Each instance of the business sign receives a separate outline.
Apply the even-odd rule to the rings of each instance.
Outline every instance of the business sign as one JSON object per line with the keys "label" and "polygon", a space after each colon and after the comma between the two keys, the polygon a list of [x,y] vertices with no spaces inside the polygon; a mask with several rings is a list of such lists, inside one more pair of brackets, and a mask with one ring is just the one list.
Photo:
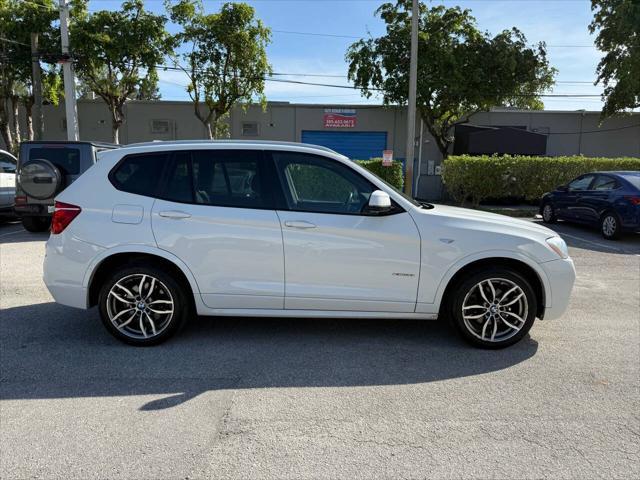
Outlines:
{"label": "business sign", "polygon": [[325,127],[332,128],[355,128],[357,117],[355,109],[328,108],[324,110],[323,122]]}
{"label": "business sign", "polygon": [[393,162],[393,150],[384,150],[383,153],[382,165],[385,166],[391,166]]}

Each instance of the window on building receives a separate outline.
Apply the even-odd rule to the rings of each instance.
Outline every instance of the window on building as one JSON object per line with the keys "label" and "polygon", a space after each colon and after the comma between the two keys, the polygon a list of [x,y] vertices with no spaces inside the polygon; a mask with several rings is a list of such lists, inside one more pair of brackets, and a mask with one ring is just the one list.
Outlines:
{"label": "window on building", "polygon": [[258,136],[259,134],[259,126],[258,122],[242,122],[242,136]]}

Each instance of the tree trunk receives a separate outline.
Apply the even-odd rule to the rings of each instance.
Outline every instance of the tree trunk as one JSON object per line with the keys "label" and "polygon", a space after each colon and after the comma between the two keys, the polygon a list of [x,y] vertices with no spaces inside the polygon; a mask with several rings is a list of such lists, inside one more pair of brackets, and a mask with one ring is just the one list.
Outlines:
{"label": "tree trunk", "polygon": [[119,145],[119,129],[123,122],[124,116],[121,106],[115,105],[115,104],[110,106],[110,108],[112,119],[112,142]]}
{"label": "tree trunk", "polygon": [[[0,135],[1,135],[7,150],[15,154],[16,153],[14,147],[11,131],[9,127],[9,123],[6,117],[5,112],[0,112]],[[5,110],[3,107],[1,110]]]}
{"label": "tree trunk", "polygon": [[33,111],[33,107],[34,103],[32,98],[25,100],[25,115],[26,119],[27,137],[28,140],[34,140],[33,117],[32,113]]}
{"label": "tree trunk", "polygon": [[12,116],[12,123],[13,137],[18,144],[21,140],[21,136],[19,117],[19,99],[17,95],[12,95],[10,99],[11,104]]}
{"label": "tree trunk", "polygon": [[204,122],[205,127],[205,131],[207,138],[207,139],[211,140],[214,139],[213,131],[211,122],[212,121],[208,120]]}

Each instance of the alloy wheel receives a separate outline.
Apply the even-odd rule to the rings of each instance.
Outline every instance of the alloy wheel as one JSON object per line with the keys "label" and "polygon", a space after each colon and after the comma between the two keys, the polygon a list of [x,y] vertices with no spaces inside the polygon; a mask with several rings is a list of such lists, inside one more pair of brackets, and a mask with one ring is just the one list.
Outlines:
{"label": "alloy wheel", "polygon": [[603,234],[607,237],[611,237],[615,234],[617,226],[616,218],[611,215],[607,215],[603,220],[602,225],[602,230]]}
{"label": "alloy wheel", "polygon": [[551,222],[551,221],[553,217],[553,208],[550,204],[546,204],[543,209],[543,220],[546,222]]}
{"label": "alloy wheel", "polygon": [[466,329],[473,335],[483,341],[490,342],[502,342],[514,336],[524,327],[528,314],[528,303],[526,295],[522,288],[512,281],[504,278],[489,278],[479,282],[470,289],[464,299],[462,306],[462,316]]}
{"label": "alloy wheel", "polygon": [[136,339],[149,339],[157,336],[169,326],[174,315],[174,299],[165,284],[153,276],[146,274],[133,274],[124,277],[117,281],[109,290],[106,300],[106,310],[110,321],[118,330],[128,337]]}

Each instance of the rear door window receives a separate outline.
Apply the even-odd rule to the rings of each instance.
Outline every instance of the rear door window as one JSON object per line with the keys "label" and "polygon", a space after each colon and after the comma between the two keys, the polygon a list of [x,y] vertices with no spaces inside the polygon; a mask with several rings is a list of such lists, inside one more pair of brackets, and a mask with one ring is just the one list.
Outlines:
{"label": "rear door window", "polygon": [[78,148],[56,147],[38,147],[29,149],[29,160],[46,159],[59,169],[63,175],[75,175],[80,173],[80,151]]}
{"label": "rear door window", "polygon": [[618,188],[618,184],[615,178],[609,176],[603,175],[599,175],[594,182],[591,188],[592,190],[601,191],[613,190]]}
{"label": "rear door window", "polygon": [[217,150],[195,150],[190,152],[176,152],[167,176],[166,184],[162,198],[172,201],[224,207],[273,209],[271,190],[267,185],[261,151]]}
{"label": "rear door window", "polygon": [[168,158],[168,155],[164,153],[148,153],[127,156],[121,161],[111,173],[110,178],[113,185],[119,190],[131,193],[148,196],[155,196],[160,179]]}

